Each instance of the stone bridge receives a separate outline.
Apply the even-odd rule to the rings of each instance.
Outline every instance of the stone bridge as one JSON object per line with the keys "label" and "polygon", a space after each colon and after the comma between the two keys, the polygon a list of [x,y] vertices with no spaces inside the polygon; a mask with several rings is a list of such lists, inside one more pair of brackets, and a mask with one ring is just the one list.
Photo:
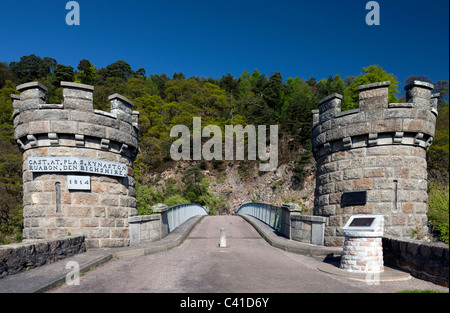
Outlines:
{"label": "stone bridge", "polygon": [[[288,203],[280,207],[268,204],[260,203],[249,203],[243,205],[237,209],[236,214],[244,217],[251,216],[261,221],[272,228],[277,234],[293,240],[322,246],[324,242],[324,233],[326,218],[318,216],[301,215],[301,207],[292,203]],[[162,204],[152,207],[154,214],[150,215],[137,216],[129,218],[130,228],[130,244],[134,245],[162,239],[187,220],[195,216],[208,215],[208,210],[197,204],[182,204],[169,207]]]}
{"label": "stone bridge", "polygon": [[[64,101],[58,105],[45,103],[47,87],[36,81],[16,86],[21,95],[12,95],[15,139],[23,154],[24,224],[24,242],[20,245],[0,247],[0,277],[50,263],[83,251],[107,248],[131,248],[153,243],[164,242],[177,233],[208,215],[208,210],[197,204],[185,204],[168,207],[164,205],[154,206],[152,215],[138,216],[133,163],[139,151],[139,112],[133,110],[134,102],[118,94],[110,95],[111,108],[110,113],[93,109],[93,86],[62,81]],[[406,103],[387,103],[389,81],[359,87],[360,103],[357,109],[341,112],[342,95],[334,94],[318,102],[319,110],[313,111],[312,143],[317,166],[314,216],[302,215],[299,205],[289,203],[279,206],[261,203],[247,203],[237,209],[236,213],[266,235],[266,240],[273,245],[304,254],[323,253],[342,248],[344,241],[343,228],[353,215],[374,214],[383,216],[386,233],[395,238],[408,237],[415,228],[426,226],[427,198],[426,150],[432,145],[439,95],[432,93],[433,85],[416,81],[406,86]],[[419,264],[419,268],[412,270],[417,275],[425,268],[424,276],[439,281],[442,266],[427,260],[446,263],[446,282],[448,286],[448,249],[444,252],[393,242],[383,243],[383,247],[390,247],[388,253],[414,251],[411,255],[403,255],[399,265],[414,268],[410,263]],[[408,259],[420,256],[415,262]]]}

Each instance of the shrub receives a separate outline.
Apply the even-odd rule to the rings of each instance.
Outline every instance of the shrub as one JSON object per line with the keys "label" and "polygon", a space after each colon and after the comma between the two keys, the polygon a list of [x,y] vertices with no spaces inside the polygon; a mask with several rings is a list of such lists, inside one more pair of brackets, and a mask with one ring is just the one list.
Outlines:
{"label": "shrub", "polygon": [[448,245],[449,241],[449,186],[441,186],[437,183],[431,182],[429,188],[428,206],[429,206],[428,214],[428,218],[430,222],[434,225],[434,231],[437,231],[440,237],[440,240],[445,241]]}
{"label": "shrub", "polygon": [[191,202],[189,200],[185,198],[180,195],[174,195],[164,200],[164,204],[165,204],[170,207],[171,206],[177,205],[180,204],[186,204]]}

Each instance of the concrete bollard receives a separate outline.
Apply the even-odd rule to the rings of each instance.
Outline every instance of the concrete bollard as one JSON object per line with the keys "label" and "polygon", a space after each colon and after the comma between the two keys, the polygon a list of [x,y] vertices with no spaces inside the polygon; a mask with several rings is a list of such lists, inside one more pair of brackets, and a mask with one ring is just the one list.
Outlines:
{"label": "concrete bollard", "polygon": [[225,230],[226,229],[222,228],[220,230],[220,241],[219,246],[220,248],[224,248],[227,247],[226,240],[226,235]]}

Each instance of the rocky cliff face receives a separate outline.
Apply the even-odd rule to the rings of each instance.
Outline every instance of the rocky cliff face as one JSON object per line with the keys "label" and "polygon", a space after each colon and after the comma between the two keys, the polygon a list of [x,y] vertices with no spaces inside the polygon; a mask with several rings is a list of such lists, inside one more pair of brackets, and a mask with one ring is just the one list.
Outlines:
{"label": "rocky cliff face", "polygon": [[[303,181],[299,182],[293,177],[294,173],[295,162],[292,161],[288,163],[279,165],[276,171],[268,172],[260,172],[257,162],[232,162],[222,165],[222,168],[219,170],[208,167],[201,171],[210,182],[209,190],[211,194],[217,197],[221,195],[226,199],[227,209],[227,214],[232,214],[243,204],[251,202],[256,202],[272,204],[280,206],[285,203],[292,202],[303,205],[306,210],[302,214],[312,214],[314,203],[314,193],[315,185],[314,168],[312,165],[304,169],[310,174]],[[184,171],[193,165],[192,162],[178,162],[175,168],[170,168],[166,170],[159,175],[155,175],[154,179],[160,178],[164,181],[171,179],[180,183]]]}

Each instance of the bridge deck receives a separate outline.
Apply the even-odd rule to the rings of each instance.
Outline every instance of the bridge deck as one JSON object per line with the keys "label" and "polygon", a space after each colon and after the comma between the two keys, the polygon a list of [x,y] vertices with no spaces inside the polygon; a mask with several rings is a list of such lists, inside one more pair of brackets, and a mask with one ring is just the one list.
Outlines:
{"label": "bridge deck", "polygon": [[[363,282],[353,281],[321,272],[315,268],[321,262],[313,258],[287,252],[269,245],[245,220],[238,216],[206,216],[193,230],[183,244],[168,251],[137,257],[116,259],[82,276],[79,287],[64,285],[52,291],[57,292],[181,292],[223,293],[246,292],[353,292],[389,292],[408,289],[436,289],[436,285],[413,278],[408,281],[383,283],[379,286],[370,286]],[[226,228],[228,248],[218,248],[220,228]]]}

